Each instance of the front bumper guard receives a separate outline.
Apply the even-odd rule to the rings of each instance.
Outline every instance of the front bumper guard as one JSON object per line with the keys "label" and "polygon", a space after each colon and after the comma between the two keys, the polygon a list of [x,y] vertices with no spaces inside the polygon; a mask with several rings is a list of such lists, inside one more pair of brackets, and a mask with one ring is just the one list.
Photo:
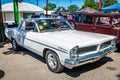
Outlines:
{"label": "front bumper guard", "polygon": [[80,57],[79,58],[77,61],[73,61],[69,59],[65,59],[64,64],[64,66],[70,69],[74,68],[75,67],[89,63],[91,63],[95,62],[99,60],[103,57],[109,53],[110,53],[117,50],[117,48],[108,48],[106,49],[96,53],[90,54]]}

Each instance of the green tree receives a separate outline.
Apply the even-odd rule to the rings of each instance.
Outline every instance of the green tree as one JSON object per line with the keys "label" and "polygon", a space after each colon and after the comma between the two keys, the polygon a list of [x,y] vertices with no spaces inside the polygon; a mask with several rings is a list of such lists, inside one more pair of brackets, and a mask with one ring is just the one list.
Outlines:
{"label": "green tree", "polygon": [[[52,3],[48,3],[48,10],[55,10],[56,6],[56,4]],[[44,10],[46,10],[46,7],[44,7]]]}
{"label": "green tree", "polygon": [[104,0],[104,7],[105,7],[119,3],[118,2],[118,0]]}
{"label": "green tree", "polygon": [[68,11],[73,12],[77,11],[79,8],[77,5],[72,5],[68,6],[67,10],[68,8]]}
{"label": "green tree", "polygon": [[94,9],[98,10],[98,4],[100,3],[93,1],[95,0],[86,0],[83,6],[82,7],[82,8],[89,7],[93,8]]}

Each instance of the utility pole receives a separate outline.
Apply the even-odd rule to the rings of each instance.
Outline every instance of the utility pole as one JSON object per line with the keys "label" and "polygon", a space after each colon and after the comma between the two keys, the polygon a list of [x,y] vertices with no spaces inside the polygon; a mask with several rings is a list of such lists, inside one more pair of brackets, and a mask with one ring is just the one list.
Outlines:
{"label": "utility pole", "polygon": [[103,8],[102,7],[102,0],[99,0],[99,9]]}
{"label": "utility pole", "polygon": [[19,24],[20,22],[19,14],[18,7],[18,2],[21,0],[13,0],[14,12],[14,19],[16,24]]}
{"label": "utility pole", "polygon": [[48,0],[46,0],[46,18],[48,15]]}
{"label": "utility pole", "polygon": [[4,28],[3,24],[2,11],[1,0],[0,1],[0,42],[3,42],[5,37],[4,36]]}
{"label": "utility pole", "polygon": [[[101,11],[102,8],[104,8],[104,0],[99,0],[99,10]],[[104,11],[101,12],[104,13]]]}
{"label": "utility pole", "polygon": [[104,8],[104,0],[99,0],[99,9]]}

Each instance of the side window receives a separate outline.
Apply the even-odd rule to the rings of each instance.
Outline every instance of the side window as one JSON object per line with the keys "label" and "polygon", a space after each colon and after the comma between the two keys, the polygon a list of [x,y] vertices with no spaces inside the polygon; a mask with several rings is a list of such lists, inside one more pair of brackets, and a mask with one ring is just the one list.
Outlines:
{"label": "side window", "polygon": [[38,32],[37,28],[34,22],[26,22],[25,26],[27,27],[25,28],[27,31]]}
{"label": "side window", "polygon": [[108,17],[96,17],[96,25],[108,26],[110,23],[110,18]]}
{"label": "side window", "polygon": [[93,17],[91,16],[84,16],[83,19],[83,23],[88,24],[93,24]]}

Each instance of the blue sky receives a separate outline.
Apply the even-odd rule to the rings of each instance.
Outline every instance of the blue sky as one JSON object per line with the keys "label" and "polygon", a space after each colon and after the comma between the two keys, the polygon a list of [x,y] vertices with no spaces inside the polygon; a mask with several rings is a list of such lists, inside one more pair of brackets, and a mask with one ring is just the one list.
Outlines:
{"label": "blue sky", "polygon": [[[76,4],[77,5],[81,8],[82,5],[84,4],[85,0],[47,0],[51,3],[54,3],[58,6],[62,6],[67,7],[72,4]],[[37,1],[39,2],[38,6],[42,7],[43,8],[45,6],[46,2],[46,0],[39,0]],[[37,3],[36,1],[38,0],[35,0],[24,0],[22,1],[26,2],[37,5]],[[2,0],[2,4],[9,3],[9,2],[13,2],[13,0]],[[120,0],[117,1],[120,3]],[[94,1],[98,1],[100,0],[96,0]]]}

